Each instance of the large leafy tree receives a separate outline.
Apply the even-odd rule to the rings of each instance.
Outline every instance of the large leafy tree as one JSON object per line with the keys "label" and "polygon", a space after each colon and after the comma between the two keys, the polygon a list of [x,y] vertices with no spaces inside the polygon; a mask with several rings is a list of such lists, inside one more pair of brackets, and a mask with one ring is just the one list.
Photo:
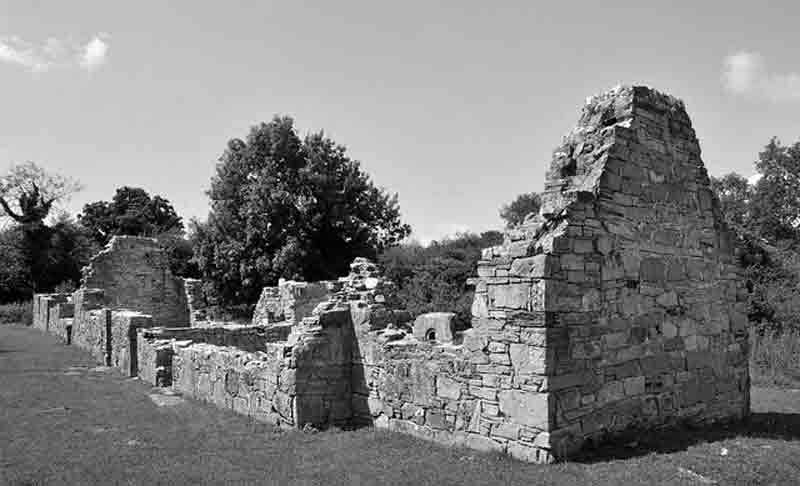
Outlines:
{"label": "large leafy tree", "polygon": [[124,186],[117,189],[115,194],[111,201],[98,201],[86,204],[78,218],[81,224],[91,232],[92,236],[99,244],[104,245],[115,235],[151,236],[155,237],[171,231],[183,231],[183,223],[172,205],[168,200],[157,195],[152,197],[142,188]]}
{"label": "large leafy tree", "polygon": [[13,165],[5,175],[0,178],[0,206],[7,217],[17,224],[20,232],[21,257],[26,270],[26,287],[33,292],[47,288],[52,275],[47,275],[50,270],[53,229],[46,224],[46,219],[56,204],[67,199],[81,188],[80,184],[73,179],[57,174],[49,173],[33,162]]}
{"label": "large leafy tree", "polygon": [[774,137],[759,154],[755,165],[760,177],[755,184],[749,184],[747,180],[738,174],[732,173],[720,178],[712,178],[712,186],[720,201],[720,206],[727,222],[736,233],[739,241],[739,262],[743,267],[748,289],[749,316],[752,322],[759,323],[761,328],[787,329],[800,327],[800,292],[797,287],[800,282],[800,230],[800,194],[796,189],[800,180],[800,142],[785,147]]}
{"label": "large leafy tree", "polygon": [[220,159],[208,193],[211,201],[211,209],[207,222],[194,222],[192,230],[198,262],[204,276],[214,288],[215,294],[226,304],[250,304],[255,302],[263,286],[275,284],[280,277],[313,280],[334,278],[347,272],[349,263],[357,256],[376,257],[381,250],[395,244],[409,234],[411,228],[401,222],[397,197],[375,186],[358,162],[349,158],[344,147],[319,133],[299,139],[290,117],[275,117],[272,121],[252,127],[246,140],[232,139]]}
{"label": "large leafy tree", "polygon": [[506,223],[506,227],[511,227],[516,226],[522,223],[528,215],[539,212],[541,204],[541,198],[538,193],[532,192],[521,194],[511,202],[503,206],[500,210],[500,216]]}

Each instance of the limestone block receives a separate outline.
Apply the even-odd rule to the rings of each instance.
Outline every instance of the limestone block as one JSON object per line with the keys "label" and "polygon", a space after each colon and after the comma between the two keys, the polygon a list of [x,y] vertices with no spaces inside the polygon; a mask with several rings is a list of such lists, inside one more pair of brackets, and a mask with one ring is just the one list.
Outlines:
{"label": "limestone block", "polygon": [[448,312],[434,312],[420,315],[415,320],[413,326],[413,334],[418,340],[425,341],[452,342],[453,340],[455,314]]}
{"label": "limestone block", "polygon": [[543,393],[529,392],[521,390],[504,390],[499,393],[499,409],[511,422],[544,430],[549,429],[549,420],[548,395]]}

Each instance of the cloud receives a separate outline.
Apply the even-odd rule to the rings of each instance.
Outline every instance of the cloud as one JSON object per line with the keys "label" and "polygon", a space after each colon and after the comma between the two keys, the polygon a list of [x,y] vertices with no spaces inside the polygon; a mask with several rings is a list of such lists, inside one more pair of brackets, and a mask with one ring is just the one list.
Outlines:
{"label": "cloud", "polygon": [[725,57],[722,78],[725,89],[734,94],[756,98],[766,99],[777,102],[784,101],[800,101],[800,73],[795,72],[783,73],[770,72],[762,55],[754,52],[741,51]]}
{"label": "cloud", "polygon": [[105,63],[108,50],[108,45],[100,36],[96,36],[84,46],[80,64],[86,69],[90,71],[96,70],[100,66]]}
{"label": "cloud", "polygon": [[105,63],[109,47],[105,39],[109,36],[99,33],[84,45],[55,38],[48,38],[40,46],[14,36],[0,38],[0,62],[17,65],[34,72],[45,72],[55,68],[68,68],[81,67],[92,72]]}
{"label": "cloud", "polygon": [[29,43],[17,37],[0,38],[0,61],[8,63],[20,65],[34,72],[45,71],[51,67],[52,63],[47,57],[45,52],[38,52],[37,48]]}

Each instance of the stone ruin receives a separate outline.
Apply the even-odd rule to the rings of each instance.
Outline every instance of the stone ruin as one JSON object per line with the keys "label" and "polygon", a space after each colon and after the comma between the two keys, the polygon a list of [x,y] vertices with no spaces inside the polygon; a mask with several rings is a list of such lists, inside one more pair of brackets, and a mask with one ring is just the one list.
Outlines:
{"label": "stone ruin", "polygon": [[438,313],[413,317],[399,307],[393,288],[374,264],[361,258],[352,263],[350,274],[335,281],[311,283],[285,281],[264,290],[250,325],[234,325],[210,321],[200,282],[172,277],[154,240],[118,236],[86,269],[82,288],[72,295],[37,295],[34,300],[35,325],[91,351],[99,359],[154,384],[282,427],[375,426],[408,433],[446,444],[505,453],[523,461],[546,462],[569,457],[585,446],[610,438],[685,424],[700,425],[743,418],[749,411],[748,338],[744,291],[735,261],[733,239],[725,225],[701,159],[698,141],[682,101],[645,87],[620,87],[587,100],[578,123],[555,151],[546,182],[541,211],[507,233],[503,244],[485,250],[476,272],[472,329],[454,330],[452,314]]}

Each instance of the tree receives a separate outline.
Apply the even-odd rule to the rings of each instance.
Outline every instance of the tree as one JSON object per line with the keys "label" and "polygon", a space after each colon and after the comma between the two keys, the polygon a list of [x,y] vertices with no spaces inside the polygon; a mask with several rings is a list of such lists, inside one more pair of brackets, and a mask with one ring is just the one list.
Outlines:
{"label": "tree", "polygon": [[194,222],[192,226],[198,263],[203,275],[224,304],[254,304],[263,286],[275,284],[279,278],[298,278],[311,281],[334,278],[346,273],[350,262],[357,256],[374,257],[384,248],[394,245],[409,234],[410,228],[401,222],[397,197],[375,186],[358,162],[349,158],[344,147],[336,144],[321,132],[299,139],[291,117],[275,117],[271,122],[252,127],[246,140],[232,139],[219,160],[208,194],[212,203],[207,222]]}
{"label": "tree", "polygon": [[790,240],[797,241],[800,237],[797,226],[800,222],[800,191],[796,188],[800,187],[800,141],[790,146],[784,146],[774,137],[759,155],[756,165],[757,170],[762,176],[756,183],[750,207],[752,228],[755,232],[771,241]]}
{"label": "tree", "polygon": [[22,235],[22,256],[25,266],[29,270],[27,285],[34,292],[42,288],[46,274],[52,233],[52,229],[45,224],[45,220],[56,203],[65,200],[82,187],[73,179],[56,174],[50,174],[32,161],[12,166],[6,175],[0,178],[0,205],[7,216],[19,225]]}
{"label": "tree", "polygon": [[157,195],[152,198],[144,189],[125,186],[117,189],[115,194],[111,201],[98,201],[86,204],[78,218],[79,222],[90,231],[93,237],[99,244],[104,245],[115,235],[149,236],[154,237],[174,230],[183,231],[182,219],[168,200]]}
{"label": "tree", "polygon": [[[36,290],[51,291],[59,286],[75,288],[79,283],[81,276],[81,270],[98,250],[97,246],[91,239],[85,229],[78,225],[65,213],[57,216],[53,224],[47,227],[48,239],[45,252],[41,257],[44,268]],[[14,223],[0,231],[0,303],[14,302],[29,299],[35,289],[31,285],[31,268],[25,264],[25,254],[26,248],[25,233],[21,225]]]}
{"label": "tree", "polygon": [[711,177],[711,188],[718,196],[720,203],[720,208],[727,223],[735,230],[739,233],[748,231],[750,223],[750,210],[749,206],[753,197],[753,188],[749,183],[747,179],[736,173],[730,173],[720,178]]}
{"label": "tree", "polygon": [[502,207],[500,211],[500,217],[505,221],[508,228],[521,224],[529,214],[538,212],[541,206],[541,198],[538,193],[533,192],[520,195],[510,203]]}

